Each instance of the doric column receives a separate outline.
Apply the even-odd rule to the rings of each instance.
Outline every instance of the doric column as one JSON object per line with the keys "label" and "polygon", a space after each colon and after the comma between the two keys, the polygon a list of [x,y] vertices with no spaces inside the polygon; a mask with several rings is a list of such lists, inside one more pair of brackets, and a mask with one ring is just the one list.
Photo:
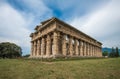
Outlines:
{"label": "doric column", "polygon": [[52,52],[51,41],[50,35],[48,33],[47,37],[47,41],[46,48],[46,55],[49,56],[50,56],[51,52]]}
{"label": "doric column", "polygon": [[86,41],[86,56],[88,56],[88,43]]}
{"label": "doric column", "polygon": [[90,56],[90,53],[89,50],[90,52],[89,47],[89,43],[87,43],[87,56]]}
{"label": "doric column", "polygon": [[36,53],[37,51],[37,56],[41,55],[40,54],[40,40],[38,38],[37,43],[37,48]]}
{"label": "doric column", "polygon": [[33,56],[34,48],[34,44],[35,43],[31,42],[31,56]]}
{"label": "doric column", "polygon": [[86,55],[86,44],[87,43],[83,42],[83,51],[85,57]]}
{"label": "doric column", "polygon": [[93,56],[94,48],[92,44],[91,47],[91,56]]}
{"label": "doric column", "polygon": [[83,56],[83,43],[80,39],[79,44],[80,52],[80,56]]}
{"label": "doric column", "polygon": [[79,40],[75,39],[75,55],[78,56],[79,56],[78,47],[78,41]]}
{"label": "doric column", "polygon": [[34,56],[36,56],[37,44],[35,40],[34,43]]}
{"label": "doric column", "polygon": [[99,47],[97,47],[97,55],[99,58]]}
{"label": "doric column", "polygon": [[70,47],[69,45],[70,55],[73,56],[73,43],[72,42],[73,38],[71,36],[69,40],[69,43]]}
{"label": "doric column", "polygon": [[102,47],[100,47],[100,55],[102,58]]}
{"label": "doric column", "polygon": [[65,57],[67,55],[66,42],[66,35],[63,35],[62,44],[62,52]]}
{"label": "doric column", "polygon": [[95,48],[93,44],[92,47],[92,56],[94,56]]}
{"label": "doric column", "polygon": [[41,49],[41,55],[42,57],[45,53],[45,39],[46,38],[42,37]]}
{"label": "doric column", "polygon": [[94,55],[96,58],[96,46],[94,46]]}
{"label": "doric column", "polygon": [[59,42],[60,36],[59,32],[55,31],[53,34],[53,54],[54,56],[58,56],[60,53],[59,47],[61,46],[59,46],[60,44],[59,45],[60,40]]}
{"label": "doric column", "polygon": [[89,55],[91,58],[91,44],[89,44]]}
{"label": "doric column", "polygon": [[90,56],[92,56],[92,45],[90,43]]}
{"label": "doric column", "polygon": [[94,49],[93,54],[94,58],[96,55],[96,46],[92,46],[94,47],[93,51]]}
{"label": "doric column", "polygon": [[98,47],[96,47],[96,54],[97,58],[99,54],[98,50]]}

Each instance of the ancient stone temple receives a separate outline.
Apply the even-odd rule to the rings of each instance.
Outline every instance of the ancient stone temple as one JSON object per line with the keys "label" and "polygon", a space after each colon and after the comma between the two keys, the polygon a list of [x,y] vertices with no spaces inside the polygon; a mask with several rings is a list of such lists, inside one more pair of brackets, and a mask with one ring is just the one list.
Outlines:
{"label": "ancient stone temple", "polygon": [[35,32],[30,34],[31,40],[31,53],[30,57],[33,58],[43,58],[60,57],[102,57],[102,53],[101,49],[102,43],[101,43],[93,38],[84,33],[80,31],[68,24],[54,17],[52,18],[47,20],[43,22],[40,23],[42,24],[35,27]]}

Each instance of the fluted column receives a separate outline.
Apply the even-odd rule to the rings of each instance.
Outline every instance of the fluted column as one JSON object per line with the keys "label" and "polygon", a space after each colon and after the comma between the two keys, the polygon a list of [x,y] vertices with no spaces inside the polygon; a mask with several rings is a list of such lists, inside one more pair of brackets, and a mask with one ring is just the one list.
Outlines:
{"label": "fluted column", "polygon": [[98,57],[98,47],[96,45],[96,57]]}
{"label": "fluted column", "polygon": [[45,39],[46,38],[42,37],[42,41],[41,48],[41,55],[42,57],[45,53]]}
{"label": "fluted column", "polygon": [[79,55],[78,48],[78,41],[79,40],[75,39],[75,55],[79,56],[77,55]]}
{"label": "fluted column", "polygon": [[67,55],[66,42],[66,35],[63,35],[62,44],[62,52],[65,57]]}
{"label": "fluted column", "polygon": [[92,45],[90,43],[90,56],[92,56]]}
{"label": "fluted column", "polygon": [[83,42],[83,51],[85,57],[86,55],[86,44],[87,43]]}
{"label": "fluted column", "polygon": [[47,38],[47,42],[46,47],[47,45],[46,50],[46,56],[50,56],[51,52],[52,52],[51,41],[50,35],[48,33]]}
{"label": "fluted column", "polygon": [[94,56],[94,46],[92,44],[92,56]]}
{"label": "fluted column", "polygon": [[91,58],[91,44],[89,44],[89,55]]}
{"label": "fluted column", "polygon": [[34,48],[34,44],[35,43],[31,42],[31,56],[33,56]]}
{"label": "fluted column", "polygon": [[37,56],[39,56],[40,50],[40,40],[38,38],[37,43],[37,48],[36,53],[37,51]]}
{"label": "fluted column", "polygon": [[61,41],[58,41],[59,36],[58,32],[55,31],[53,34],[53,54],[54,56],[58,56],[59,54],[59,42]]}
{"label": "fluted column", "polygon": [[69,45],[70,49],[69,48],[70,51],[70,55],[73,56],[73,43],[72,42],[73,38],[71,37],[70,36],[69,43],[70,47]]}
{"label": "fluted column", "polygon": [[87,56],[90,56],[89,47],[89,43],[87,43]]}
{"label": "fluted column", "polygon": [[92,44],[91,47],[91,54],[93,57],[94,48]]}
{"label": "fluted column", "polygon": [[80,52],[80,56],[83,56],[83,43],[80,39],[79,44]]}
{"label": "fluted column", "polygon": [[97,58],[97,47],[95,45],[95,55]]}
{"label": "fluted column", "polygon": [[95,46],[93,46],[93,56],[95,56]]}
{"label": "fluted column", "polygon": [[86,56],[88,56],[88,43],[86,41]]}
{"label": "fluted column", "polygon": [[98,52],[97,56],[99,57],[99,47],[97,47],[97,54]]}
{"label": "fluted column", "polygon": [[34,56],[36,56],[37,44],[35,40],[34,43]]}

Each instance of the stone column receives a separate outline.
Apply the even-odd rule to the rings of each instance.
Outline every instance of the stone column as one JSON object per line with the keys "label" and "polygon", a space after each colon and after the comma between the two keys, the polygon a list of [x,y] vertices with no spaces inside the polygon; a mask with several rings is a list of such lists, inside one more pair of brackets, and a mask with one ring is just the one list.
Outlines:
{"label": "stone column", "polygon": [[95,48],[93,44],[92,47],[92,56],[94,56]]}
{"label": "stone column", "polygon": [[100,52],[102,58],[102,47],[100,47]]}
{"label": "stone column", "polygon": [[66,42],[66,35],[63,35],[62,44],[62,52],[65,57],[67,55]]}
{"label": "stone column", "polygon": [[87,56],[90,56],[90,53],[89,50],[90,52],[89,47],[89,43],[87,43]]}
{"label": "stone column", "polygon": [[90,43],[90,56],[92,56],[92,45]]}
{"label": "stone column", "polygon": [[98,57],[99,53],[98,51],[98,47],[96,45],[96,57]]}
{"label": "stone column", "polygon": [[59,37],[59,34],[58,33],[60,32],[54,31],[53,36],[53,54],[55,57],[59,56],[59,42],[61,41],[58,41]]}
{"label": "stone column", "polygon": [[71,37],[70,36],[69,43],[70,47],[69,45],[70,49],[69,47],[70,52],[70,56],[73,56],[73,43],[72,42],[73,38]]}
{"label": "stone column", "polygon": [[37,44],[35,40],[34,43],[34,56],[36,56]]}
{"label": "stone column", "polygon": [[86,55],[86,44],[87,43],[83,42],[83,51],[85,57]]}
{"label": "stone column", "polygon": [[34,44],[31,40],[31,55],[29,56],[33,56],[34,48]]}
{"label": "stone column", "polygon": [[95,45],[95,57],[97,57],[97,47]]}
{"label": "stone column", "polygon": [[49,34],[48,33],[47,38],[46,51],[46,56],[49,57],[52,51],[51,43],[51,39]]}
{"label": "stone column", "polygon": [[98,52],[97,56],[99,57],[99,52],[100,54],[99,49],[99,47],[97,47],[97,54]]}
{"label": "stone column", "polygon": [[41,54],[42,58],[45,53],[45,39],[46,38],[42,37],[41,49]]}
{"label": "stone column", "polygon": [[91,56],[93,56],[94,48],[92,44],[91,47]]}
{"label": "stone column", "polygon": [[38,38],[37,43],[37,48],[36,53],[37,51],[37,56],[41,55],[39,54],[40,52],[40,40]]}
{"label": "stone column", "polygon": [[91,44],[89,44],[89,55],[92,56],[91,51]]}
{"label": "stone column", "polygon": [[78,56],[79,56],[78,47],[78,41],[79,40],[75,39],[75,55]]}
{"label": "stone column", "polygon": [[86,41],[86,56],[88,56],[88,43]]}
{"label": "stone column", "polygon": [[83,43],[80,39],[79,44],[79,45],[80,51],[79,49],[80,53],[80,56],[83,56]]}
{"label": "stone column", "polygon": [[95,56],[95,46],[93,44],[93,56]]}

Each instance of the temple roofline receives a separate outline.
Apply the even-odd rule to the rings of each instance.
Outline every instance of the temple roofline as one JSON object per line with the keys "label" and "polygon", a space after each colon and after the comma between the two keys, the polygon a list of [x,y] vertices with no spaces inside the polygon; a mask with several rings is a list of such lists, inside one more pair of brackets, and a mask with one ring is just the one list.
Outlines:
{"label": "temple roofline", "polygon": [[[85,33],[84,33],[71,25],[65,22],[64,22],[61,20],[55,17],[53,17],[49,19],[42,22],[41,21],[42,26],[39,26],[41,29],[45,27],[50,23],[54,21],[56,21],[57,23],[57,21],[62,23],[75,30],[81,33],[86,36],[99,43],[102,45],[102,43],[93,38]],[[36,27],[37,27],[37,26],[36,25]]]}

